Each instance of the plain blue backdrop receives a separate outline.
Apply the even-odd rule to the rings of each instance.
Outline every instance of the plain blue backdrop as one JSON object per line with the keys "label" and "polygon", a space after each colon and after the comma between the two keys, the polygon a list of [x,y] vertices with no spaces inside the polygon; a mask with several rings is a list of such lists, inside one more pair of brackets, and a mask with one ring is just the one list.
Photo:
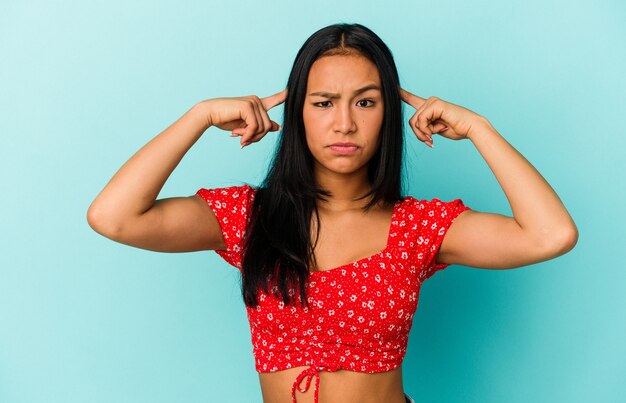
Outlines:
{"label": "plain blue backdrop", "polygon": [[[239,292],[239,273],[211,251],[191,253],[158,253],[121,245],[95,233],[85,219],[89,204],[126,160],[196,103],[208,98],[250,95],[268,96],[285,88],[290,67],[301,44],[317,29],[336,22],[359,22],[374,30],[392,49],[404,88],[425,98],[433,95],[480,113],[536,167],[557,192],[579,228],[579,240],[572,252],[553,260],[513,270],[483,270],[455,265],[437,274],[423,286],[403,367],[405,390],[421,403],[626,402],[626,346],[624,240],[624,130],[626,111],[626,7],[619,1],[332,1],[300,2],[58,1],[4,1],[0,7],[0,152],[2,188],[0,295],[0,403],[94,403],[262,402],[246,314]],[[435,136],[435,150],[418,142],[407,125],[406,193],[421,198],[461,199],[475,210],[511,215],[509,203],[489,168],[470,141],[454,141]],[[211,127],[190,150],[165,184],[158,198],[193,195],[198,188],[261,182],[274,149],[276,133],[242,150],[229,133]],[[270,110],[271,118],[281,123],[283,107]],[[415,112],[405,105],[406,121]]]}

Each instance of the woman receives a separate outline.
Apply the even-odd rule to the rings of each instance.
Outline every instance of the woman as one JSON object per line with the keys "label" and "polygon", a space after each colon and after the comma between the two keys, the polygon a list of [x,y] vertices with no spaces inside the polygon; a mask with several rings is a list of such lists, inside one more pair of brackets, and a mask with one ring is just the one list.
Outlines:
{"label": "woman", "polygon": [[[255,356],[264,402],[342,402],[397,403],[414,401],[403,392],[402,365],[421,284],[436,272],[452,264],[491,269],[508,269],[541,262],[561,255],[575,247],[578,229],[558,197],[541,175],[481,115],[435,97],[424,99],[401,88],[391,52],[377,35],[360,24],[337,24],[319,30],[308,39],[298,53],[285,90],[264,99],[253,96],[208,99],[197,104],[126,162],[92,203],[87,219],[94,230],[112,240],[144,249],[166,252],[214,250],[242,273],[242,293],[248,313]],[[474,211],[457,199],[447,202],[435,198],[429,201],[400,195],[403,141],[401,100],[417,109],[409,122],[417,138],[432,149],[433,135],[472,142],[490,167],[510,202],[514,217]],[[282,129],[266,112],[285,101],[284,122],[278,148],[265,181],[258,188],[248,185],[198,190],[194,196],[155,200],[163,185],[188,150],[212,125],[240,137],[242,147],[260,141],[268,132]]]}

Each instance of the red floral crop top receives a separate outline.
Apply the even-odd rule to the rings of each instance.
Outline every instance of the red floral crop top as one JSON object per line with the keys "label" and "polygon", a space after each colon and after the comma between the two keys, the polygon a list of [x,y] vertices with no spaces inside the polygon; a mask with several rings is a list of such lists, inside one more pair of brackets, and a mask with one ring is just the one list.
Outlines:
{"label": "red floral crop top", "polygon": [[[311,272],[307,290],[309,307],[285,306],[281,299],[260,290],[258,296],[259,305],[255,308],[246,307],[250,326],[256,372],[274,372],[294,367],[305,366],[292,385],[292,401],[296,402],[296,389],[303,393],[308,390],[311,380],[315,377],[315,402],[318,402],[319,370],[334,372],[341,369],[370,373],[389,371],[400,365],[404,359],[413,317],[417,307],[421,284],[436,272],[445,268],[449,264],[435,264],[434,259],[446,232],[455,218],[462,212],[469,209],[460,199],[445,202],[435,198],[429,201],[408,196],[394,206],[386,247],[374,255],[328,270]],[[214,251],[227,262],[242,271],[242,239],[256,189],[248,185],[209,189],[202,188],[195,193],[206,200],[219,221],[227,249]],[[294,296],[299,297],[298,290],[292,290]],[[301,388],[301,381],[306,378],[305,386]]]}

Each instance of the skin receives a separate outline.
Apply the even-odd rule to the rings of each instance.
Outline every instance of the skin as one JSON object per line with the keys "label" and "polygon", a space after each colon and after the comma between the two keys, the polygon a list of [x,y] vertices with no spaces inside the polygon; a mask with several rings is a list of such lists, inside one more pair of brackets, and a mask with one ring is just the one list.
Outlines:
{"label": "skin", "polygon": [[[375,65],[367,59],[357,55],[344,56],[334,55],[320,58],[312,65],[308,79],[303,115],[307,144],[315,159],[314,166],[316,180],[322,187],[331,191],[333,195],[327,203],[323,203],[318,207],[329,211],[338,212],[349,210],[357,210],[364,202],[354,202],[350,200],[367,192],[370,186],[367,176],[368,163],[380,145],[380,130],[382,126],[384,107],[379,74]],[[355,155],[339,155],[328,147],[335,142],[354,142],[358,147]],[[359,89],[370,86],[376,86],[361,93],[355,94]],[[311,95],[321,93],[329,94]]]}
{"label": "skin", "polygon": [[[225,250],[225,245],[219,227],[207,204],[198,196],[156,199],[165,182],[186,153],[209,127],[215,126],[239,136],[242,145],[259,141],[270,131],[280,130],[278,123],[271,121],[266,111],[286,101],[287,90],[263,98],[255,96],[210,99],[200,102],[143,147],[122,166],[96,198],[88,210],[88,222],[95,231],[115,241],[144,249],[166,252],[183,252],[205,250]],[[470,210],[460,214],[448,230],[436,258],[437,263],[455,264],[484,269],[512,269],[548,260],[564,254],[574,247],[579,236],[576,225],[556,193],[536,169],[500,135],[487,119],[465,108],[434,97],[424,98],[400,88],[402,100],[417,110],[408,122],[417,139],[431,146],[435,135],[456,141],[469,140],[484,159],[503,190],[510,205],[513,216]],[[351,56],[333,56],[317,60],[310,73],[306,93],[321,91],[337,93],[341,96],[320,109],[312,105],[325,99],[307,97],[303,113],[308,144],[316,160],[315,177],[334,195],[330,202],[320,206],[321,234],[315,253],[322,271],[381,251],[389,227],[390,211],[382,208],[374,209],[365,217],[358,211],[363,202],[352,202],[369,187],[365,174],[367,163],[376,149],[383,108],[382,101],[370,110],[360,99],[375,99],[375,91],[354,96],[354,91],[365,85],[379,82],[378,72],[366,60]],[[347,371],[321,372],[320,401],[328,403],[350,401],[403,403],[401,366],[386,373],[366,374]],[[291,384],[303,367],[272,373],[259,374],[265,403],[290,403]],[[356,155],[348,157],[331,154],[324,146],[337,141],[351,141],[363,146]],[[305,393],[298,393],[298,402],[313,402],[313,386]]]}

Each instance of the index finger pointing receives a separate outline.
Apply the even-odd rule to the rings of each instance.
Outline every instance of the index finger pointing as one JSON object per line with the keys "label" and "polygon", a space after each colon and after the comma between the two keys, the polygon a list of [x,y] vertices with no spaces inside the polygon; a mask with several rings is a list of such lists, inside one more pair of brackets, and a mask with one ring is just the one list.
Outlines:
{"label": "index finger pointing", "polygon": [[401,98],[402,100],[415,108],[416,110],[423,105],[424,102],[426,102],[426,99],[422,98],[407,91],[399,87]]}
{"label": "index finger pointing", "polygon": [[272,108],[284,102],[285,102],[287,95],[287,89],[286,88],[285,90],[270,96],[262,98],[261,99],[262,104],[265,110],[267,111]]}

